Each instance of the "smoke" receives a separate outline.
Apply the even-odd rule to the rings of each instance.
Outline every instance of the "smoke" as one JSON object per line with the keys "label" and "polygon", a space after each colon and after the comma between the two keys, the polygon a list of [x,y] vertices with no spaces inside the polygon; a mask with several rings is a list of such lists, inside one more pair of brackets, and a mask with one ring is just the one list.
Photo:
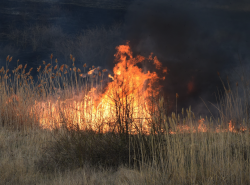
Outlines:
{"label": "smoke", "polygon": [[[235,11],[231,10],[232,2],[221,1],[216,4],[215,1],[203,1],[204,3],[200,1],[175,1],[147,0],[145,1],[135,1],[130,7],[125,19],[125,29],[126,37],[130,42],[131,47],[135,54],[148,55],[153,52],[168,69],[168,73],[166,79],[163,83],[165,96],[170,100],[169,106],[175,110],[175,94],[179,93],[178,106],[179,111],[182,107],[187,108],[190,104],[193,110],[198,113],[208,113],[207,106],[213,113],[213,107],[209,102],[216,104],[216,100],[215,95],[222,86],[220,79],[217,75],[219,71],[223,80],[224,80],[227,74],[239,64],[237,59],[238,54],[244,55],[245,59],[248,58],[247,51],[249,47],[250,40],[248,34],[250,30],[247,21],[250,17],[249,12]],[[208,104],[206,106],[202,100]]]}
{"label": "smoke", "polygon": [[[60,64],[67,64],[71,66],[72,62],[69,57],[71,53],[76,59],[76,67],[82,68],[83,64],[87,63],[88,67],[94,65],[99,65],[106,69],[108,61],[113,64],[113,56],[115,52],[115,47],[120,44],[121,38],[121,25],[120,21],[124,14],[125,10],[115,9],[107,9],[99,7],[98,2],[89,1],[55,0],[14,0],[10,1],[1,1],[0,20],[0,65],[5,67],[7,55],[13,56],[13,61],[7,65],[11,69],[17,66],[16,61],[20,60],[19,64],[27,65],[35,69],[41,65],[43,60],[50,63],[50,54],[53,53],[53,60],[57,58]],[[36,77],[37,73],[34,69],[31,74]],[[109,5],[108,0],[104,4]]]}
{"label": "smoke", "polygon": [[[0,63],[5,66],[7,54],[13,56],[13,62],[20,58],[20,63],[36,68],[41,64],[42,60],[50,61],[49,57],[52,52],[59,62],[71,64],[69,53],[77,59],[76,67],[81,67],[85,62],[89,65],[101,66],[110,70],[114,67],[113,58],[116,45],[123,44],[122,40],[129,40],[133,53],[148,56],[152,51],[168,70],[166,80],[162,82],[165,98],[169,103],[170,108],[175,109],[175,94],[179,93],[178,104],[178,109],[186,108],[191,105],[193,111],[207,113],[207,109],[201,98],[209,105],[208,101],[216,103],[215,96],[217,88],[221,89],[222,85],[217,74],[217,70],[224,81],[227,75],[235,82],[241,79],[235,77],[237,73],[235,67],[239,66],[238,55],[240,55],[243,63],[242,67],[246,69],[244,62],[248,63],[250,43],[249,33],[250,29],[250,4],[248,0],[157,0],[119,0],[115,1],[109,0],[102,1],[78,0],[15,0],[11,1],[1,1],[0,22],[0,50]],[[9,68],[14,68],[17,62],[9,64]],[[132,4],[127,8],[128,3]]]}

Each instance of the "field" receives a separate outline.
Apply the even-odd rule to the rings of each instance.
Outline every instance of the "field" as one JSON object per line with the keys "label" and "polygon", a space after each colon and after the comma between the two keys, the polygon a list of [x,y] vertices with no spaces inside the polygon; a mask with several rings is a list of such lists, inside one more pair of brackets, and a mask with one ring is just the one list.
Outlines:
{"label": "field", "polygon": [[[1,184],[250,184],[250,160],[249,113],[248,106],[249,89],[246,79],[242,78],[244,97],[239,96],[238,92],[233,92],[228,84],[223,84],[225,92],[223,96],[217,95],[221,102],[216,106],[221,116],[217,118],[196,118],[190,107],[180,113],[167,113],[165,109],[166,103],[153,85],[161,79],[157,74],[148,72],[147,75],[137,67],[138,63],[146,59],[139,56],[133,58],[132,54],[128,45],[117,46],[116,65],[113,71],[114,75],[106,74],[106,70],[93,66],[88,69],[85,64],[82,69],[74,67],[75,59],[72,55],[68,56],[72,62],[72,66],[64,65],[59,66],[57,59],[54,59],[52,53],[50,63],[43,62],[43,66],[37,67],[38,81],[34,81],[30,73],[33,69],[27,69],[27,65],[23,66],[18,64],[14,69],[8,69],[9,62],[13,62],[9,55],[6,59],[6,66],[1,68],[1,103],[0,158],[0,168]],[[147,60],[152,60],[157,69],[161,65],[157,59],[150,56]]]}
{"label": "field", "polygon": [[[0,66],[4,65],[0,70],[0,184],[36,185],[49,184],[67,185],[72,184],[100,185],[111,184],[126,185],[203,184],[207,185],[222,184],[250,184],[250,96],[248,54],[248,33],[249,3],[221,1],[160,1],[158,5],[155,1],[113,0],[11,0],[1,2],[0,17]],[[218,81],[221,85],[214,97],[214,101],[209,99],[216,88]],[[182,108],[182,104],[186,106],[190,102],[193,106]],[[179,7],[173,10],[169,4]],[[187,7],[187,13],[181,11]]]}

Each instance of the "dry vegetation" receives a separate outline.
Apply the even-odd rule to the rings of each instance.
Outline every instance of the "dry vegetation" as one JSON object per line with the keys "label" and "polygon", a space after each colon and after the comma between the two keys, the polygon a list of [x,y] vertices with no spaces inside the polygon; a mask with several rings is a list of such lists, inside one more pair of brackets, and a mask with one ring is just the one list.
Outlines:
{"label": "dry vegetation", "polygon": [[[243,80],[245,96],[241,97],[230,89],[230,86],[224,85],[226,95],[220,98],[222,103],[218,108],[222,117],[215,119],[206,119],[204,123],[208,125],[208,132],[183,133],[178,130],[178,124],[190,125],[192,131],[199,120],[195,117],[190,108],[178,115],[173,114],[169,117],[165,114],[164,103],[163,99],[154,100],[157,111],[151,113],[152,117],[152,132],[148,135],[141,133],[134,135],[129,134],[122,129],[118,132],[112,132],[104,133],[91,130],[80,130],[78,126],[72,123],[71,118],[61,115],[61,127],[54,127],[54,129],[42,129],[38,121],[41,117],[27,110],[37,102],[56,96],[57,90],[61,89],[60,97],[69,98],[79,89],[87,92],[93,85],[90,77],[81,81],[79,70],[74,67],[74,59],[72,55],[73,67],[65,66],[59,66],[56,60],[53,67],[54,60],[52,54],[50,63],[38,68],[39,74],[38,82],[34,82],[29,70],[25,66],[19,65],[14,69],[8,69],[8,63],[11,62],[11,57],[7,57],[7,66],[1,69],[0,125],[0,184],[113,184],[250,184],[250,140],[249,131],[236,130],[236,125],[242,124],[245,128],[249,126],[248,99],[249,93],[247,83]],[[234,123],[236,132],[225,131],[215,132],[215,128],[218,124],[225,129],[230,120]],[[118,126],[124,127],[128,120],[128,116],[124,122],[120,122]],[[176,132],[176,134],[170,134],[170,130]]]}

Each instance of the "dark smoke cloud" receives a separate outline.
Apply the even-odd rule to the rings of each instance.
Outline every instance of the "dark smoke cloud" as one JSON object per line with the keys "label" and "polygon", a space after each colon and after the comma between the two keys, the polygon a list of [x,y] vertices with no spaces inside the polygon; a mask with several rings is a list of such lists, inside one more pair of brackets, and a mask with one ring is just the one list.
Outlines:
{"label": "dark smoke cloud", "polygon": [[169,97],[172,109],[174,108],[175,100],[175,93],[179,93],[179,108],[192,106],[194,111],[198,113],[202,112],[206,114],[208,112],[206,107],[201,100],[201,98],[208,104],[212,111],[212,107],[208,101],[216,103],[215,95],[217,88],[221,89],[222,85],[217,73],[220,72],[223,80],[229,71],[238,65],[237,56],[239,53],[248,59],[249,44],[250,39],[248,35],[250,28],[248,21],[250,17],[250,13],[245,11],[235,11],[224,9],[225,5],[231,5],[233,2],[220,1],[219,4],[197,1],[167,1],[147,0],[145,1],[136,1],[131,5],[125,20],[126,20],[125,32],[133,51],[137,54],[149,55],[152,51],[169,70],[169,72],[163,84],[166,97]]}

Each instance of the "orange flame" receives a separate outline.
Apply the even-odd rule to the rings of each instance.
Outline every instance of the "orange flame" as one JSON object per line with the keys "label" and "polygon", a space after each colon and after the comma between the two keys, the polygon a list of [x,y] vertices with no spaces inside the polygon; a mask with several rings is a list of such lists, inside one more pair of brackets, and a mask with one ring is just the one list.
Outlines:
{"label": "orange flame", "polygon": [[[198,121],[199,125],[197,126],[191,126],[191,127],[187,125],[178,125],[175,129],[175,131],[171,130],[170,131],[169,133],[171,134],[184,133],[197,133],[195,132],[201,133],[208,132],[210,130],[204,122],[206,121],[204,120],[206,119],[202,118]],[[240,129],[237,130],[232,124],[232,123],[231,119],[230,122],[228,124],[228,128],[221,128],[221,125],[217,126],[214,131],[216,133],[226,132],[230,132],[235,133],[244,132],[248,130],[247,127],[241,126],[240,124]],[[211,131],[213,131],[212,129]]]}
{"label": "orange flame", "polygon": [[[74,124],[78,124],[81,129],[89,129],[106,132],[110,131],[111,127],[115,128],[115,131],[118,131],[117,124],[122,128],[125,128],[128,124],[127,131],[134,132],[139,130],[145,133],[149,133],[150,129],[148,125],[150,118],[151,120],[150,109],[151,109],[150,102],[153,94],[153,98],[159,94],[159,86],[153,89],[153,85],[160,79],[156,73],[149,71],[145,72],[136,65],[146,60],[153,60],[155,67],[159,70],[162,64],[158,61],[157,57],[152,58],[152,54],[147,58],[140,56],[133,57],[132,52],[129,45],[121,45],[116,48],[118,52],[114,55],[116,63],[113,72],[113,77],[110,73],[108,78],[112,78],[112,81],[108,83],[103,94],[98,94],[98,88],[93,88],[86,94],[83,93],[79,95],[78,100],[75,100],[76,97],[62,101],[59,97],[57,101],[48,100],[45,102],[36,102],[32,109],[34,111],[40,116],[39,121],[40,125],[44,128],[49,128],[52,126],[61,126],[60,119],[61,121],[61,115],[68,118]],[[96,68],[93,68],[86,74],[91,75]],[[163,72],[168,71],[164,67]]]}
{"label": "orange flame", "polygon": [[[162,69],[163,74],[167,72],[167,68],[163,68],[157,57],[152,58],[152,54],[147,58],[140,56],[133,57],[133,53],[128,45],[121,45],[116,48],[118,52],[114,55],[116,63],[113,69],[113,76],[110,74],[107,76],[113,80],[107,84],[104,93],[101,94],[98,87],[93,87],[88,93],[80,92],[78,96],[74,95],[69,99],[64,99],[59,96],[56,101],[49,98],[45,101],[35,101],[34,105],[30,109],[30,115],[36,115],[37,120],[43,128],[52,129],[54,126],[61,127],[64,120],[78,126],[81,130],[88,129],[104,132],[114,131],[119,132],[119,129],[125,129],[131,133],[135,133],[142,132],[148,135],[151,131],[150,123],[152,122],[151,112],[156,109],[152,105],[153,100],[159,93],[160,86],[157,84],[158,80],[163,79],[158,76],[156,72],[144,71],[136,65],[146,60],[153,60],[153,63],[158,70]],[[208,132],[209,130],[205,123],[205,119],[203,118],[198,121],[199,126],[177,125],[176,127],[169,131],[170,134],[204,132]],[[232,120],[228,124],[228,129],[216,128],[214,132],[234,132],[245,131],[248,129],[242,126],[238,131],[232,123]],[[92,74],[96,68],[93,66],[87,74],[79,74],[82,78]],[[18,97],[14,95],[5,102],[9,103],[14,100],[19,101]],[[178,98],[178,94],[176,92],[176,98]]]}
{"label": "orange flame", "polygon": [[90,75],[94,73],[92,72],[94,72],[96,68],[94,68],[87,73]]}

